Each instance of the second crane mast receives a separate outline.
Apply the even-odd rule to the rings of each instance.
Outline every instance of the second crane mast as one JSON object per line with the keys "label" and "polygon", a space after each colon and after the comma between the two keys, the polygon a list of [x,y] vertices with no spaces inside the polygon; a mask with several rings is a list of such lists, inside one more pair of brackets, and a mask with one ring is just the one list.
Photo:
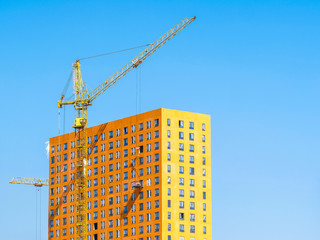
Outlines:
{"label": "second crane mast", "polygon": [[93,100],[100,95],[134,68],[138,66],[147,58],[158,49],[183,29],[196,19],[196,17],[186,17],[144,50],[124,66],[95,89],[89,93],[85,84],[82,79],[79,60],[77,60],[73,65],[73,89],[75,97],[73,102],[65,102],[63,94],[58,103],[58,107],[61,108],[65,105],[74,105],[75,113],[75,119],[73,127],[75,130],[77,154],[76,155],[76,180],[75,180],[77,192],[76,200],[77,202],[76,207],[77,211],[76,220],[76,228],[77,240],[87,240],[87,234],[86,230],[87,224],[87,215],[86,217],[87,203],[86,197],[87,189],[86,161],[87,157],[87,107],[91,105]]}

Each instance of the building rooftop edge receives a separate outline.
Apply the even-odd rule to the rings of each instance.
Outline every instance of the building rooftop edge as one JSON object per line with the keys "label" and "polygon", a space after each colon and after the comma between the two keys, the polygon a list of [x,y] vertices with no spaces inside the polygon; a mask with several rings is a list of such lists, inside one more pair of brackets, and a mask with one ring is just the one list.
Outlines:
{"label": "building rooftop edge", "polygon": [[[187,111],[174,109],[166,108],[156,108],[158,109],[154,109],[149,111],[143,112],[133,115],[132,115],[117,119],[107,122],[88,127],[89,128],[112,122],[117,121],[128,118],[135,116],[136,116],[147,113],[155,111],[167,110],[172,111],[176,111],[190,113],[202,115],[205,115],[211,117],[211,115],[207,114],[200,113]],[[69,132],[67,133],[61,134],[60,136],[66,135],[74,132]],[[55,138],[59,136],[59,135],[51,137],[50,136],[49,140]]]}

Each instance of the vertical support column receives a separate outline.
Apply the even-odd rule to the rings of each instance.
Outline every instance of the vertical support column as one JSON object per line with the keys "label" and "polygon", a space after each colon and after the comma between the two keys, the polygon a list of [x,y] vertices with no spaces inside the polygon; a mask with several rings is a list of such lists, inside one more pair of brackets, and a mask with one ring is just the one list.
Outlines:
{"label": "vertical support column", "polygon": [[76,172],[76,177],[77,199],[77,203],[76,207],[77,211],[76,222],[76,226],[77,240],[86,240],[87,224],[87,203],[86,199],[87,189],[87,174],[86,170],[87,162],[87,134],[86,111],[86,106],[82,107],[77,107],[77,118],[83,119],[83,123],[82,127],[76,127],[75,129],[77,144],[77,149]]}
{"label": "vertical support column", "polygon": [[76,240],[87,240],[87,174],[86,170],[87,162],[87,108],[88,104],[86,87],[82,81],[79,62],[78,60],[73,64],[74,70],[74,88],[75,100],[74,104],[75,112],[75,116],[74,129],[75,127],[77,153],[76,162],[76,177],[75,181],[77,194],[76,205]]}

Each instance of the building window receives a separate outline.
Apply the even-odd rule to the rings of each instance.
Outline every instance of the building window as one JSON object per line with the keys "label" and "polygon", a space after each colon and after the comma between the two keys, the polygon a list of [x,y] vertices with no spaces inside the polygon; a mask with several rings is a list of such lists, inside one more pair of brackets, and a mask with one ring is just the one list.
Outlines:
{"label": "building window", "polygon": [[189,149],[190,152],[194,152],[194,145],[190,144]]}
{"label": "building window", "polygon": [[171,161],[171,154],[169,152],[167,155],[167,160],[170,161]]}
{"label": "building window", "polygon": [[110,139],[113,138],[113,131],[109,131],[109,137]]}
{"label": "building window", "polygon": [[195,214],[190,214],[190,221],[194,222],[195,220]]}
{"label": "building window", "polygon": [[179,132],[179,139],[184,139],[184,133],[183,132]]}
{"label": "building window", "polygon": [[168,179],[168,184],[171,184],[171,177],[169,175],[167,179]]}
{"label": "building window", "polygon": [[179,173],[182,174],[184,173],[184,167],[183,166],[179,166]]}
{"label": "building window", "polygon": [[151,132],[148,132],[147,135],[147,140],[151,140]]}
{"label": "building window", "polygon": [[169,149],[171,149],[171,144],[172,143],[168,142],[167,147]]}
{"label": "building window", "polygon": [[139,123],[139,131],[143,130],[143,123]]}
{"label": "building window", "polygon": [[190,191],[190,198],[195,198],[195,191],[191,190]]}
{"label": "building window", "polygon": [[159,131],[158,130],[154,132],[155,138],[159,138]]}
{"label": "building window", "polygon": [[184,185],[184,178],[179,178],[179,185]]}
{"label": "building window", "polygon": [[194,156],[190,156],[189,159],[189,163],[194,163]]}
{"label": "building window", "polygon": [[118,129],[116,131],[116,136],[120,136],[120,131],[122,130]]}
{"label": "building window", "polygon": [[206,158],[204,156],[202,159],[202,164],[205,165],[206,165]]}
{"label": "building window", "polygon": [[195,203],[194,202],[190,202],[190,209],[193,210],[195,209]]}
{"label": "building window", "polygon": [[124,152],[124,157],[127,157],[128,155],[128,149],[125,149]]}
{"label": "building window", "polygon": [[170,138],[171,136],[171,131],[169,129],[167,132],[167,137]]}
{"label": "building window", "polygon": [[155,159],[155,161],[159,161],[159,154],[158,153],[154,155],[156,156],[154,157]]}
{"label": "building window", "polygon": [[194,129],[194,122],[189,122],[189,129]]}
{"label": "building window", "polygon": [[97,142],[98,140],[98,135],[94,135],[94,142]]}
{"label": "building window", "polygon": [[171,200],[168,200],[168,206],[170,209],[171,205]]}
{"label": "building window", "polygon": [[159,126],[159,119],[155,119],[154,121],[154,125],[155,127]]}
{"label": "building window", "polygon": [[171,126],[171,121],[168,117],[167,122],[167,126]]}
{"label": "building window", "polygon": [[98,146],[94,146],[94,153],[97,153],[98,151]]}
{"label": "building window", "polygon": [[179,197],[184,197],[184,191],[185,190],[181,189],[179,191]]}
{"label": "building window", "polygon": [[194,175],[194,168],[192,167],[189,168],[189,173],[190,175]]}
{"label": "building window", "polygon": [[184,128],[184,121],[180,120],[179,121],[179,128]]}
{"label": "building window", "polygon": [[190,233],[195,233],[195,226],[194,225],[190,225]]}
{"label": "building window", "polygon": [[155,185],[159,184],[159,177],[155,177]]}
{"label": "building window", "polygon": [[124,134],[128,134],[128,127],[124,127]]}
{"label": "building window", "polygon": [[102,141],[105,140],[105,133],[102,133],[101,135],[101,139]]}
{"label": "building window", "polygon": [[140,134],[139,137],[139,142],[142,142],[143,140],[143,134]]}
{"label": "building window", "polygon": [[185,230],[184,225],[182,224],[180,224],[179,229],[180,232],[184,232]]}
{"label": "building window", "polygon": [[202,126],[202,130],[205,131],[205,124],[203,122]]}
{"label": "building window", "polygon": [[190,179],[190,186],[195,186],[195,180],[194,179]]}
{"label": "building window", "polygon": [[131,131],[132,133],[135,132],[135,125],[131,125]]}
{"label": "building window", "polygon": [[189,135],[189,139],[190,141],[194,141],[194,133],[190,133]]}
{"label": "building window", "polygon": [[170,173],[171,171],[171,165],[168,165],[167,168],[167,172]]}
{"label": "building window", "polygon": [[203,188],[206,188],[206,180],[203,180]]}
{"label": "building window", "polygon": [[179,201],[179,207],[180,209],[184,209],[184,201]]}
{"label": "building window", "polygon": [[203,146],[202,149],[202,153],[205,154],[206,153],[205,146]]}
{"label": "building window", "polygon": [[184,144],[183,143],[179,143],[179,150],[182,151],[184,150]]}
{"label": "building window", "polygon": [[202,142],[205,142],[205,135],[202,135]]}

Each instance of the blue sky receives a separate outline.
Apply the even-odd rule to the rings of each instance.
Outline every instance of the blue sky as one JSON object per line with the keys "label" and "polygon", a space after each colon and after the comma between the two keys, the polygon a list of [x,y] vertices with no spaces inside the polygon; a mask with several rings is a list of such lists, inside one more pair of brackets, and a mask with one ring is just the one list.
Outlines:
{"label": "blue sky", "polygon": [[[0,185],[2,190],[0,222],[3,239],[35,239],[35,189],[31,186],[9,185],[9,181],[13,176],[48,177],[48,162],[45,151],[45,142],[58,133],[57,101],[70,73],[74,59],[150,43],[186,16],[197,16],[197,20],[164,46],[141,66],[142,96],[141,110],[146,111],[162,107],[210,114],[212,118],[212,140],[213,231],[215,240],[285,240],[320,240],[320,159],[319,155],[320,117],[319,111],[320,1],[252,1],[187,1],[12,1],[0,2],[1,90],[1,163]],[[136,74],[135,70],[98,98],[89,111],[89,126],[136,114]],[[91,88],[95,87],[137,54],[139,50],[81,62],[83,77]],[[47,239],[47,189],[42,189],[42,239]],[[70,132],[73,113],[71,108],[66,110],[65,130]]]}

